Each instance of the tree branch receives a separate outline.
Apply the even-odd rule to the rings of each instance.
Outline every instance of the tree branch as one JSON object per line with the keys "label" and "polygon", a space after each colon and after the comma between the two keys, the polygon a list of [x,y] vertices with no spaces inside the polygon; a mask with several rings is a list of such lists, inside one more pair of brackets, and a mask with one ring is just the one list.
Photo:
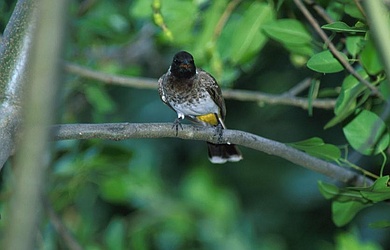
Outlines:
{"label": "tree branch", "polygon": [[[186,139],[208,141],[213,143],[226,142],[228,141],[232,143],[257,150],[272,155],[280,157],[308,169],[322,174],[336,180],[355,186],[363,186],[372,184],[372,181],[366,177],[347,169],[326,161],[316,158],[282,143],[271,140],[247,132],[225,129],[220,139],[215,134],[215,129],[211,127],[210,128],[183,124],[183,130],[179,130],[177,138]],[[54,140],[83,139],[91,139],[93,138],[115,140],[122,140],[134,138],[161,138],[168,137],[175,138],[176,131],[172,128],[172,124],[168,123],[150,123],[146,124],[138,123],[119,123],[115,124],[72,124],[56,125],[52,127],[52,135]]]}
{"label": "tree branch", "polygon": [[308,77],[306,78],[297,84],[287,91],[282,94],[284,96],[295,96],[302,92],[304,90],[310,87],[312,79]]}
{"label": "tree branch", "polygon": [[382,95],[375,86],[374,86],[368,81],[361,76],[349,63],[344,57],[342,57],[340,53],[332,42],[321,28],[317,21],[311,14],[302,2],[301,0],[294,0],[294,1],[296,5],[301,11],[306,18],[315,30],[323,40],[328,47],[330,51],[337,60],[342,64],[345,69],[349,72],[360,82],[370,89],[372,93],[373,94],[381,98],[382,99],[384,99]]}
{"label": "tree branch", "polygon": [[220,35],[226,23],[233,11],[242,0],[233,0],[229,2],[225,10],[218,21],[218,22],[214,30],[213,39],[215,42]]}
{"label": "tree branch", "polygon": [[[97,80],[102,82],[108,84],[144,89],[150,89],[157,90],[157,79],[140,77],[130,77],[108,74],[89,69],[72,63],[65,63],[64,67],[67,72],[78,75],[85,78]],[[300,97],[270,94],[250,90],[224,89],[223,92],[224,99],[230,99],[242,101],[254,101],[268,104],[289,105],[303,108],[304,109],[308,109],[309,104],[307,98]],[[329,109],[333,109],[335,104],[335,99],[325,99],[317,100],[319,99],[313,101],[312,106],[316,108]]]}
{"label": "tree branch", "polygon": [[308,5],[312,6],[312,7],[317,13],[320,16],[328,23],[333,23],[334,21],[328,14],[324,8],[314,1],[310,0],[305,0],[305,1]]}
{"label": "tree branch", "polygon": [[[58,79],[60,57],[65,16],[66,1],[43,0],[39,1],[27,0],[19,0],[16,6],[24,6],[27,13],[33,13],[30,19],[24,21],[35,24],[27,32],[30,36],[31,45],[27,47],[28,51],[19,51],[19,53],[31,55],[22,67],[17,67],[15,74],[16,78],[24,76],[23,82],[16,83],[23,88],[22,103],[22,113],[23,127],[19,133],[22,139],[17,142],[18,149],[15,159],[15,177],[12,183],[13,192],[9,206],[10,215],[7,219],[6,236],[4,236],[5,249],[35,249],[37,227],[40,223],[41,200],[44,184],[46,180],[45,175],[49,161],[49,131],[45,128],[53,123],[55,96]],[[14,32],[21,32],[16,25]]]}
{"label": "tree branch", "polygon": [[9,156],[14,152],[16,138],[21,122],[21,111],[20,104],[23,97],[23,89],[26,82],[29,69],[28,61],[31,56],[31,48],[33,31],[35,27],[35,22],[34,20],[36,15],[35,8],[31,8],[34,1],[18,1],[14,11],[5,29],[0,46],[0,111],[0,171]]}

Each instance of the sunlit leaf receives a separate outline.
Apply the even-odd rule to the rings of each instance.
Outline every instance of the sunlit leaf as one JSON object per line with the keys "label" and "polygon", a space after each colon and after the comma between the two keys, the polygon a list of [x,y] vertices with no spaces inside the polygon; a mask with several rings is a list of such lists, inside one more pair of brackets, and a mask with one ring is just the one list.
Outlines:
{"label": "sunlit leaf", "polygon": [[274,12],[270,5],[265,3],[253,2],[243,14],[241,18],[232,20],[231,21],[234,26],[234,31],[229,34],[229,40],[232,40],[228,44],[229,50],[225,52],[230,55],[230,60],[234,63],[242,63],[246,61],[251,57],[263,46],[267,40],[267,36],[266,36],[261,32],[261,28],[267,23],[274,19]]}
{"label": "sunlit leaf", "polygon": [[263,29],[266,34],[270,37],[284,44],[308,44],[312,41],[312,37],[302,23],[294,19],[279,19],[279,20],[272,22],[268,24],[264,25]]}
{"label": "sunlit leaf", "polygon": [[[164,21],[168,28],[172,33],[174,43],[182,46],[182,45],[194,42],[194,36],[192,30],[194,24],[196,20],[197,14],[196,16],[197,11],[195,3],[191,1],[179,1],[168,0],[162,1],[161,8],[161,13]],[[141,2],[147,2],[146,0]]]}
{"label": "sunlit leaf", "polygon": [[343,128],[344,135],[352,147],[359,152],[366,155],[378,154],[387,148],[389,144],[389,136],[386,125],[380,117],[374,113],[367,110],[363,110],[350,122]]}
{"label": "sunlit leaf", "polygon": [[382,248],[379,244],[375,242],[371,242],[365,239],[359,239],[359,237],[353,233],[349,233],[343,232],[337,236],[336,241],[336,245],[335,249],[338,250],[345,250],[349,249],[362,250],[382,250]]}
{"label": "sunlit leaf", "polygon": [[[215,34],[215,30],[220,18],[224,11],[228,2],[227,0],[215,0],[210,3],[210,5],[202,15],[202,21],[203,19],[201,33],[197,37],[197,41],[192,41],[193,45],[194,53],[198,61],[205,60],[204,56],[211,52],[215,49],[215,43],[214,38]],[[180,20],[177,20],[176,25],[180,25]]]}

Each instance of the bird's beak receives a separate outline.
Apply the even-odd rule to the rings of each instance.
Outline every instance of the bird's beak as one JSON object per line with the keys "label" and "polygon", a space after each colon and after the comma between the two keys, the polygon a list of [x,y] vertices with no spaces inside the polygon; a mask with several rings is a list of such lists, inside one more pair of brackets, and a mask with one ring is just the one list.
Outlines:
{"label": "bird's beak", "polygon": [[179,67],[185,69],[187,69],[191,68],[191,64],[187,63],[182,63],[182,65],[181,63]]}

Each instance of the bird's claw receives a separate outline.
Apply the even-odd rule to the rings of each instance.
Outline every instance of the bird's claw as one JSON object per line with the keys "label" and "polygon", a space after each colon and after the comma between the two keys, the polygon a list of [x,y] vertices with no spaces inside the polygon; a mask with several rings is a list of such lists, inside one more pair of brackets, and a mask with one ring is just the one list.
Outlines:
{"label": "bird's claw", "polygon": [[218,136],[218,143],[222,143],[223,128],[221,124],[220,123],[216,126],[215,127],[215,136]]}
{"label": "bird's claw", "polygon": [[175,120],[173,124],[172,129],[175,128],[176,132],[176,134],[174,135],[178,136],[178,129],[179,125],[182,131],[183,129],[183,128],[179,118],[175,119]]}

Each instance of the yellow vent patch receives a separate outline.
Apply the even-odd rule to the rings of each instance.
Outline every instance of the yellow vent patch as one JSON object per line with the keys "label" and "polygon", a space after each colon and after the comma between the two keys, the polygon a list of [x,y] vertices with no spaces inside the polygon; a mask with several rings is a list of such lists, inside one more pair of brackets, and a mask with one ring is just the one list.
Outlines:
{"label": "yellow vent patch", "polygon": [[214,126],[218,125],[218,120],[216,114],[212,113],[209,113],[209,114],[198,116],[197,115],[197,119],[206,123],[210,124]]}

